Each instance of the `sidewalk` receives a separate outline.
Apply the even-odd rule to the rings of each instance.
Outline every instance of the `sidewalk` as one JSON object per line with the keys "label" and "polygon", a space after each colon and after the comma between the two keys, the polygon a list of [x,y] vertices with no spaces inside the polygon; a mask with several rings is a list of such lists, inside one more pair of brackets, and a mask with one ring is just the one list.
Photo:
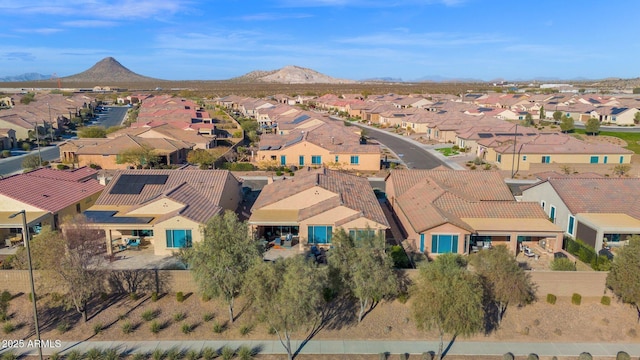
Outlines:
{"label": "sidewalk", "polygon": [[[590,343],[534,343],[512,342],[474,342],[456,341],[448,351],[448,355],[491,355],[500,356],[505,353],[510,352],[518,356],[534,353],[540,356],[569,356],[576,357],[582,352],[589,352],[592,356],[605,357],[614,357],[618,351],[626,351],[630,356],[640,356],[640,343],[630,344]],[[207,347],[218,349],[227,346],[236,349],[241,346],[248,346],[258,354],[286,354],[284,348],[278,340],[255,340],[251,341],[233,340],[231,341],[139,341],[135,342],[117,341],[62,342],[59,347],[43,347],[43,354],[63,353],[75,350],[85,352],[93,348],[106,349],[114,348],[125,354],[136,353],[149,353],[158,349],[164,351],[175,349],[186,351],[192,350],[199,351]],[[398,354],[402,353],[417,354],[437,350],[438,343],[434,341],[325,340],[310,340],[298,353],[307,355],[324,354],[376,354],[381,353]],[[13,349],[15,355],[37,355],[36,348],[19,347]],[[292,341],[292,347],[296,349],[302,341]],[[0,355],[10,350],[2,349]],[[449,343],[445,342],[445,349]]]}

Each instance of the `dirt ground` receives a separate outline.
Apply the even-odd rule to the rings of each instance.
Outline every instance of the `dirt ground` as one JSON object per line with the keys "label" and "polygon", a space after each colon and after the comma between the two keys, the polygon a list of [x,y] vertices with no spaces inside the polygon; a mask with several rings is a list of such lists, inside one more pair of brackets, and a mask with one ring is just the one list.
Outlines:
{"label": "dirt ground", "polygon": [[[213,300],[205,302],[195,295],[188,296],[182,303],[177,302],[174,294],[168,294],[153,302],[147,295],[135,301],[127,297],[91,305],[89,322],[84,323],[76,312],[45,305],[48,299],[44,298],[38,301],[42,339],[79,340],[175,340],[276,339],[276,336],[268,333],[266,326],[259,324],[251,308],[239,301],[236,309],[238,316],[233,324],[229,324],[227,308],[221,303]],[[550,305],[543,299],[523,308],[509,307],[500,328],[488,334],[476,335],[469,340],[478,341],[515,341],[538,342],[556,341],[601,342],[639,342],[640,326],[636,309],[613,300],[610,306],[601,305],[598,299],[584,298],[582,304],[578,306],[571,304],[570,298],[558,298],[556,305]],[[358,324],[355,317],[356,309],[350,306],[336,306],[329,310],[329,319],[317,333],[314,339],[368,339],[437,340],[435,332],[422,332],[416,329],[411,319],[410,300],[405,305],[397,301],[381,303]],[[9,311],[11,316],[10,322],[18,328],[12,333],[3,336],[14,338],[24,338],[30,335],[32,320],[31,304],[24,294],[11,300]],[[148,310],[157,311],[156,321],[164,325],[158,334],[153,334],[150,329],[151,323],[142,319],[142,313]],[[125,322],[130,322],[135,330],[126,336],[122,329]],[[214,323],[225,324],[225,330],[218,334],[213,331]],[[182,332],[182,325],[186,323],[193,326],[193,331],[187,335]],[[186,316],[184,320],[174,321],[174,315],[183,312]],[[59,330],[61,323],[67,323],[70,328],[64,333]],[[293,335],[299,339],[305,337],[308,332],[301,331]],[[215,317],[209,321],[204,321],[204,314],[213,313]],[[241,327],[247,327],[251,329],[247,335],[241,335]],[[95,325],[101,325],[102,329],[98,334],[94,334]]]}

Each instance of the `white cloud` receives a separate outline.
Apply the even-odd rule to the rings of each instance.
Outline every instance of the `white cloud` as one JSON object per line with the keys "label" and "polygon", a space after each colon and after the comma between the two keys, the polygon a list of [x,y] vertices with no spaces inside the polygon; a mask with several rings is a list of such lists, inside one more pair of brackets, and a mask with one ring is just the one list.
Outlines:
{"label": "white cloud", "polygon": [[12,1],[5,0],[0,2],[0,12],[4,15],[45,15],[68,16],[89,16],[99,18],[117,19],[146,18],[157,16],[165,16],[188,10],[189,2],[182,0],[118,0],[114,1],[98,0],[35,0],[31,1],[27,4],[19,3]]}
{"label": "white cloud", "polygon": [[442,47],[468,45],[491,44],[506,42],[508,39],[499,35],[487,34],[474,35],[449,33],[409,33],[405,30],[392,33],[381,33],[338,39],[335,42],[346,44],[372,46],[401,46],[424,47]]}
{"label": "white cloud", "polygon": [[15,29],[16,32],[25,33],[32,33],[46,35],[57,33],[63,31],[62,29],[56,28],[24,28],[20,29]]}
{"label": "white cloud", "polygon": [[457,6],[464,4],[467,0],[383,0],[307,0],[303,1],[297,0],[280,0],[279,5],[283,7],[299,8],[308,7],[353,7],[376,8],[382,8],[406,6],[438,5],[442,5],[450,7]]}
{"label": "white cloud", "polygon": [[298,19],[314,17],[310,14],[296,14],[274,13],[259,13],[257,14],[249,14],[238,17],[238,19],[245,21],[276,21],[290,19]]}
{"label": "white cloud", "polygon": [[114,21],[96,20],[75,20],[71,21],[65,21],[60,24],[67,27],[88,28],[105,27],[109,27],[116,26],[118,23]]}

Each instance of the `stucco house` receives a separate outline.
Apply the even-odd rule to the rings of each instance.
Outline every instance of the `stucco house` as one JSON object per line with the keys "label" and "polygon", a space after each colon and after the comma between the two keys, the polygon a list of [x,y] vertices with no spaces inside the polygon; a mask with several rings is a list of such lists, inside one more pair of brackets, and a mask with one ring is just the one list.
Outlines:
{"label": "stucco house", "polygon": [[588,143],[565,134],[557,133],[539,133],[535,130],[531,131],[527,128],[520,128],[517,133],[488,134],[485,138],[477,140],[478,147],[477,156],[495,165],[498,169],[515,171],[528,170],[535,164],[626,164],[630,163],[633,152],[613,144],[599,143]]}
{"label": "stucco house", "polygon": [[544,210],[550,219],[562,229],[566,235],[579,239],[599,251],[605,243],[610,246],[615,246],[623,244],[628,236],[640,233],[640,178],[612,178],[595,176],[590,178],[556,175],[522,190],[522,201],[536,201]]}
{"label": "stucco house", "polygon": [[330,123],[320,122],[320,125],[307,129],[282,135],[278,134],[265,134],[261,136],[258,150],[253,161],[259,166],[269,165],[274,166],[294,166],[298,167],[311,166],[319,167],[324,166],[334,168],[359,171],[376,171],[380,169],[381,154],[379,145],[361,143],[359,134],[354,131],[355,127],[346,127]]}
{"label": "stucco house", "polygon": [[22,217],[9,218],[10,215],[22,210],[26,211],[27,225],[30,229],[31,234],[36,233],[45,226],[56,230],[65,217],[80,213],[93,205],[105,187],[96,180],[97,171],[86,167],[67,171],[42,168],[27,173],[15,175],[0,179],[0,239],[4,247],[6,237],[15,237],[21,233]]}
{"label": "stucco house", "polygon": [[307,245],[331,246],[332,232],[340,227],[357,238],[365,229],[377,235],[389,228],[389,224],[367,179],[365,178],[323,168],[317,169],[306,168],[297,172],[295,177],[275,181],[266,185],[258,197],[251,210],[249,221],[256,237],[268,240],[291,234],[292,246],[298,245],[301,250]]}
{"label": "stucco house", "polygon": [[156,255],[170,255],[184,247],[190,247],[194,243],[202,240],[200,226],[206,223],[210,218],[227,210],[236,211],[242,198],[240,181],[228,170],[124,170],[116,173],[94,205],[83,213],[91,221],[94,227],[104,230],[108,253],[112,253],[118,239],[125,237],[136,237],[143,238],[150,243]]}
{"label": "stucco house", "polygon": [[635,124],[634,119],[636,113],[640,112],[637,108],[619,107],[606,106],[602,106],[594,109],[589,113],[591,117],[596,118],[602,123],[615,125],[622,126],[630,126]]}
{"label": "stucco house", "polygon": [[432,170],[395,170],[386,178],[386,191],[388,200],[403,229],[409,246],[415,251],[433,256],[445,253],[467,254],[488,246],[505,245],[515,253],[519,250],[518,243],[537,244],[551,251],[556,251],[562,248],[562,229],[550,222],[538,202],[517,202],[499,172],[493,171],[472,172],[441,169]]}

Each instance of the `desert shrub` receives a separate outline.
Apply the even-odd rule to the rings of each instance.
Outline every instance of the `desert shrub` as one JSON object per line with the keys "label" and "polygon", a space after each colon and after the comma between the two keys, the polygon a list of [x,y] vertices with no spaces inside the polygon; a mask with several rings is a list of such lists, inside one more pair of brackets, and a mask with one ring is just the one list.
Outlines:
{"label": "desert shrub", "polygon": [[82,355],[78,350],[72,350],[72,351],[66,354],[65,357],[66,360],[78,360],[82,359],[83,356]]}
{"label": "desert shrub", "polygon": [[406,254],[402,246],[399,245],[395,245],[390,247],[390,255],[394,263],[394,267],[403,269],[410,268],[411,266],[409,259]]}
{"label": "desert shrub", "polygon": [[616,360],[631,360],[631,358],[629,354],[623,351],[619,351],[616,355]]}
{"label": "desert shrub", "polygon": [[527,360],[539,360],[539,359],[538,355],[534,353],[530,353],[527,357]]}
{"label": "desert shrub", "polygon": [[147,354],[141,353],[136,353],[134,354],[133,355],[132,360],[146,360],[147,358]]}
{"label": "desert shrub", "polygon": [[550,266],[551,270],[556,271],[576,271],[576,265],[574,262],[567,258],[558,258],[553,260],[550,264]]}
{"label": "desert shrub", "polygon": [[156,292],[152,292],[151,295],[151,301],[153,302],[157,302],[158,298],[159,300],[158,293]]}
{"label": "desert shrub", "polygon": [[150,310],[145,310],[141,315],[142,319],[147,322],[152,320],[156,318],[158,314],[158,311],[156,310],[148,309]]}
{"label": "desert shrub", "polygon": [[182,302],[183,302],[185,298],[184,297],[184,293],[182,292],[177,292],[176,295],[176,300],[181,303]]}
{"label": "desert shrub", "polygon": [[219,333],[217,334],[224,332],[226,329],[226,323],[215,322],[213,325],[213,329],[214,333]]}
{"label": "desert shrub", "polygon": [[387,353],[382,352],[384,353],[379,353],[379,360],[386,360],[387,358]]}
{"label": "desert shrub", "polygon": [[252,330],[252,326],[250,325],[242,325],[239,330],[240,334],[244,336],[249,334]]}
{"label": "desert shrub", "polygon": [[434,352],[433,352],[429,351],[431,352],[426,352],[422,353],[421,360],[434,360],[435,356]]}
{"label": "desert shrub", "polygon": [[187,323],[183,323],[181,329],[181,330],[184,334],[188,334],[192,332],[194,328],[193,325]]}
{"label": "desert shrub", "polygon": [[62,334],[66,332],[70,329],[70,325],[66,321],[62,321],[64,322],[59,323],[56,328],[60,334]]}
{"label": "desert shrub", "polygon": [[271,335],[275,335],[276,333],[276,329],[272,327],[271,326],[268,330],[268,334]]}
{"label": "desert shrub", "polygon": [[122,326],[122,330],[123,334],[129,334],[133,332],[134,328],[133,324],[129,321],[126,321]]}
{"label": "desert shrub", "polygon": [[574,293],[571,300],[572,304],[576,305],[580,305],[581,303],[581,295],[576,293]]}
{"label": "desert shrub", "polygon": [[57,164],[56,167],[59,170],[66,170],[70,168],[67,165],[63,164]]}
{"label": "desert shrub", "polygon": [[165,354],[164,351],[160,350],[161,349],[157,349],[151,354],[151,358],[154,360],[162,360],[165,358]]}
{"label": "desert shrub", "polygon": [[202,349],[202,359],[205,360],[213,360],[217,356],[217,352],[213,348],[207,347],[206,347]]}
{"label": "desert shrub", "polygon": [[133,292],[128,294],[130,295],[129,296],[130,300],[135,301],[137,301],[139,298],[138,294]]}
{"label": "desert shrub", "polygon": [[567,251],[573,255],[577,256],[583,263],[591,264],[596,257],[596,253],[594,248],[586,244],[580,240],[575,240],[568,238],[567,241]]}
{"label": "desert shrub", "polygon": [[483,166],[484,170],[491,170],[492,166],[491,164],[486,164]]}
{"label": "desert shrub", "polygon": [[471,170],[475,170],[477,168],[476,165],[471,165],[470,168]]}
{"label": "desert shrub", "polygon": [[5,360],[14,360],[18,359],[18,356],[12,351],[7,352],[3,353],[0,359]]}
{"label": "desert shrub", "polygon": [[504,354],[503,353],[502,359],[505,360],[513,360],[515,359],[514,354],[510,353],[512,352],[508,352]]}
{"label": "desert shrub", "polygon": [[84,355],[84,359],[89,360],[99,360],[102,358],[102,354],[103,354],[101,350],[97,348],[90,348]]}
{"label": "desert shrub", "polygon": [[578,360],[592,360],[593,358],[591,354],[587,352],[583,352],[579,354]]}
{"label": "desert shrub", "polygon": [[592,260],[590,264],[592,268],[593,269],[597,271],[609,271],[611,268],[611,261],[605,256],[597,256]]}
{"label": "desert shrub", "polygon": [[215,314],[211,312],[208,312],[203,315],[203,320],[204,322],[208,322],[214,319],[215,315]]}
{"label": "desert shrub", "polygon": [[611,298],[608,296],[602,296],[600,301],[602,305],[604,305],[609,306],[611,303]]}
{"label": "desert shrub", "polygon": [[475,157],[473,161],[473,164],[477,165],[481,165],[483,162],[483,160],[479,157]]}
{"label": "desert shrub", "polygon": [[399,359],[402,360],[408,360],[408,354],[406,353],[400,353],[399,355]]}
{"label": "desert shrub", "polygon": [[150,331],[154,334],[156,334],[160,332],[161,328],[162,327],[160,323],[156,321],[153,321],[150,326]]}
{"label": "desert shrub", "polygon": [[247,346],[241,346],[237,351],[237,355],[240,360],[249,360],[253,359],[254,355],[254,353],[252,349]]}
{"label": "desert shrub", "polygon": [[3,150],[0,156],[0,157],[5,158],[7,158],[11,156],[11,151],[9,150]]}
{"label": "desert shrub", "polygon": [[223,346],[220,351],[220,354],[223,360],[231,360],[235,355],[235,350],[228,346]]}
{"label": "desert shrub", "polygon": [[557,300],[557,297],[553,294],[547,294],[547,295],[546,299],[549,304],[555,304]]}
{"label": "desert shrub", "polygon": [[187,316],[185,312],[178,312],[173,315],[173,319],[176,323],[177,322],[184,320],[186,317]]}
{"label": "desert shrub", "polygon": [[10,322],[6,322],[3,326],[3,331],[5,334],[9,334],[15,331],[15,326],[14,324]]}
{"label": "desert shrub", "polygon": [[177,360],[182,358],[183,356],[182,351],[174,347],[170,349],[165,353],[165,358],[168,360]]}
{"label": "desert shrub", "polygon": [[52,353],[49,357],[49,360],[60,360],[62,358],[60,354],[57,352]]}
{"label": "desert shrub", "polygon": [[188,360],[196,360],[200,358],[201,357],[200,353],[194,350],[189,350],[185,355],[185,359]]}
{"label": "desert shrub", "polygon": [[282,176],[283,174],[283,172],[279,170],[277,171],[276,172],[276,176]]}
{"label": "desert shrub", "polygon": [[93,326],[94,334],[97,335],[103,330],[103,325],[102,323],[98,323]]}
{"label": "desert shrub", "polygon": [[409,295],[407,292],[402,292],[397,296],[397,300],[401,303],[404,304],[408,301]]}

